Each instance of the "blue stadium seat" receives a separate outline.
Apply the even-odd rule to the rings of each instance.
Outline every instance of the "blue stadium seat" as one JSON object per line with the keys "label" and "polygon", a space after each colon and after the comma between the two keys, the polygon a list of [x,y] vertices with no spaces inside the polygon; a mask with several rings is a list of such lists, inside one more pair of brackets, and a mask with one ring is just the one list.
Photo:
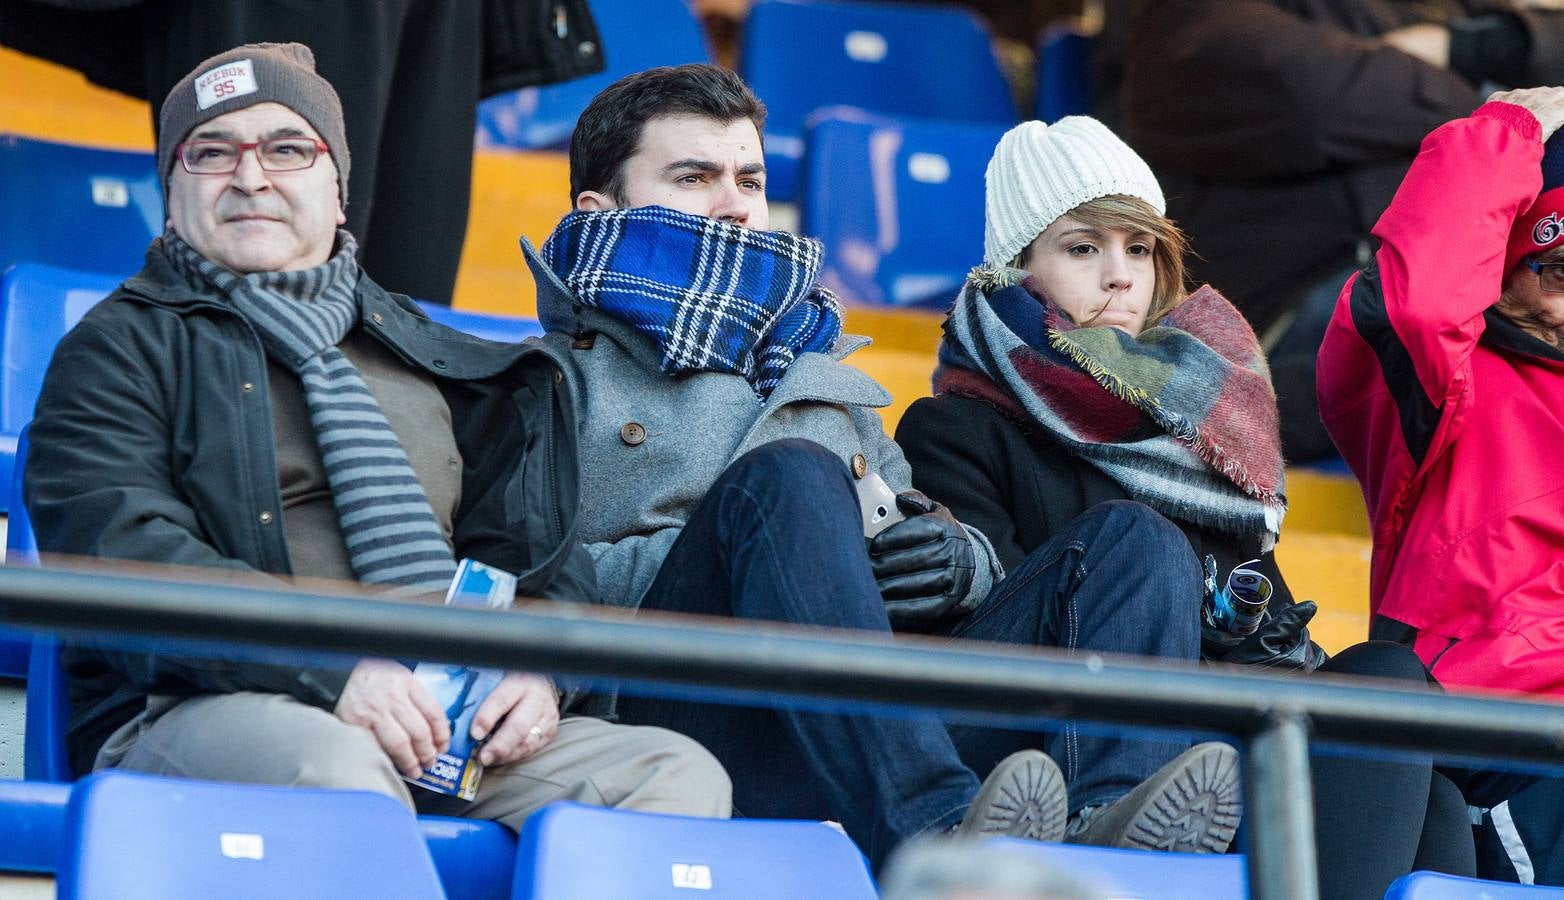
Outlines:
{"label": "blue stadium seat", "polygon": [[35,781],[0,780],[0,872],[53,873],[57,868],[62,847],[66,806],[70,792],[70,785]]}
{"label": "blue stadium seat", "polygon": [[602,73],[543,88],[527,88],[485,99],[479,103],[477,137],[479,145],[520,149],[565,149],[580,114],[597,93],[622,76],[652,67],[711,61],[701,27],[686,0],[592,0],[591,9],[600,32],[606,66]]}
{"label": "blue stadium seat", "polygon": [[516,833],[495,822],[432,816],[419,816],[418,824],[449,900],[510,900],[517,847]]}
{"label": "blue stadium seat", "polygon": [[[6,560],[8,564],[36,565],[38,561],[36,545],[28,516],[22,500],[22,469],[28,448],[25,427],[16,440],[14,469],[7,476],[3,499],[8,499],[11,512],[7,521]],[[34,638],[30,633],[0,628],[0,678],[30,678],[30,653]],[[37,777],[53,780],[69,780],[40,773]],[[30,692],[26,711],[29,717],[33,711]],[[24,773],[28,769],[24,757]],[[24,745],[30,730],[24,737]]]}
{"label": "blue stadium seat", "polygon": [[45,371],[58,341],[88,310],[116,287],[120,280],[112,276],[23,262],[0,273],[0,483],[9,483],[17,437],[24,425],[31,420]]}
{"label": "blue stadium seat", "polygon": [[420,306],[432,320],[475,336],[504,343],[516,343],[530,336],[542,336],[544,330],[536,319],[486,314],[454,309],[448,306],[418,301]]}
{"label": "blue stadium seat", "polygon": [[817,109],[833,105],[848,105],[887,114],[1014,125],[1017,117],[1014,101],[992,50],[989,33],[975,16],[959,8],[789,0],[762,0],[753,6],[746,24],[740,72],[767,106],[766,153],[769,198],[775,201],[794,201],[807,120]]}
{"label": "blue stadium seat", "polygon": [[[878,896],[862,854],[845,835],[821,823],[809,821],[715,820],[612,810],[557,802],[530,816],[520,832],[513,900],[595,900],[612,897],[633,897],[639,900],[688,900],[691,896],[709,900],[789,900],[800,897],[829,897],[835,900],[869,900]],[[605,857],[605,848],[613,848],[611,865]]]}
{"label": "blue stadium seat", "polygon": [[124,276],[139,270],[148,244],[164,227],[163,199],[153,154],[98,149],[0,134],[0,257],[0,269],[22,260]]}
{"label": "blue stadium seat", "polygon": [[1248,895],[1244,857],[1235,854],[1223,855],[1168,853],[1028,841],[1011,838],[993,838],[1005,845],[1036,855],[1064,871],[1109,888],[1111,896],[1155,897],[1159,900],[1244,900]]}
{"label": "blue stadium seat", "polygon": [[192,898],[321,898],[362,897],[441,898],[445,895],[413,816],[395,800],[375,793],[201,782],[109,770],[93,774],[76,784],[67,807],[65,853],[57,874],[57,895],[64,900],[154,900]]}
{"label": "blue stadium seat", "polygon": [[987,162],[1007,126],[873,117],[846,107],[824,111],[809,128],[804,167],[800,229],[823,240],[825,248],[824,282],[848,301],[948,309],[968,270],[982,261],[984,238],[984,179]]}
{"label": "blue stadium seat", "polygon": [[27,667],[23,772],[26,779],[68,783],[75,778],[68,761],[65,746],[65,734],[70,712],[66,677],[61,662],[59,641],[52,636],[39,636],[32,639]]}
{"label": "blue stadium seat", "polygon": [[1564,898],[1564,888],[1535,886],[1485,881],[1428,872],[1415,872],[1397,879],[1387,890],[1384,900],[1542,900]]}
{"label": "blue stadium seat", "polygon": [[1037,51],[1036,119],[1050,123],[1069,115],[1090,115],[1094,108],[1093,56],[1095,37],[1085,32],[1076,22],[1067,20],[1049,27],[1041,38]]}

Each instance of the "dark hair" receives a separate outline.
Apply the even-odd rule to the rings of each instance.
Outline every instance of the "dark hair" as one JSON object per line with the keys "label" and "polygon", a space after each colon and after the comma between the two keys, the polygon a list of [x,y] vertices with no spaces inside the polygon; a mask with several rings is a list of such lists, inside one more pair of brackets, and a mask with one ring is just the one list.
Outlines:
{"label": "dark hair", "polygon": [[695,114],[725,124],[745,117],[754,123],[757,133],[763,135],[766,107],[734,72],[707,64],[688,64],[679,66],[653,68],[621,78],[597,94],[580,117],[572,135],[569,153],[571,204],[584,191],[596,191],[624,203],[624,163],[638,150],[645,123],[656,117]]}

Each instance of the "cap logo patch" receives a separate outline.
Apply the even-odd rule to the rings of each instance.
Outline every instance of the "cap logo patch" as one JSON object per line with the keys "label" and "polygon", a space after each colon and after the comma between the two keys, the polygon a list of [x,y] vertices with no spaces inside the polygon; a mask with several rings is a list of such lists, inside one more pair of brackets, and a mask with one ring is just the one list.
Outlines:
{"label": "cap logo patch", "polygon": [[217,103],[258,91],[251,59],[242,59],[225,63],[198,76],[194,82],[199,110],[205,110]]}
{"label": "cap logo patch", "polygon": [[1545,246],[1556,240],[1564,230],[1564,225],[1560,221],[1559,214],[1555,212],[1539,220],[1532,229],[1532,241],[1539,246]]}

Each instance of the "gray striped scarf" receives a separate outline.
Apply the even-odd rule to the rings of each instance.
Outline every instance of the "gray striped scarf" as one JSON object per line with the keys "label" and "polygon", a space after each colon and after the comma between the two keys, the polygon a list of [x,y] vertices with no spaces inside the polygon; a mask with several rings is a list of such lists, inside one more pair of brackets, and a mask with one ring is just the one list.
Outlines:
{"label": "gray striped scarf", "polygon": [[214,289],[256,330],[269,357],[299,376],[354,575],[362,582],[425,591],[445,591],[455,573],[454,555],[404,450],[358,370],[336,346],[360,320],[356,289],[361,270],[355,260],[356,244],[349,232],[338,231],[338,250],[324,265],[306,270],[238,275],[208,261],[170,230],[162,238],[164,254],[192,285]]}

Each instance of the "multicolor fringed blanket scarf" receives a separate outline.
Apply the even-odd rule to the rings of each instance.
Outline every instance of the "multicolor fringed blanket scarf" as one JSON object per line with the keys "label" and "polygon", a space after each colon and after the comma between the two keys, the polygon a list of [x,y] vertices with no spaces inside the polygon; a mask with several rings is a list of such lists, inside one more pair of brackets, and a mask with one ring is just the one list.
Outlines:
{"label": "multicolor fringed blanket scarf", "polygon": [[978,268],[969,277],[946,324],[933,390],[979,399],[1040,430],[1120,484],[1130,496],[1174,518],[1240,536],[1261,535],[1265,550],[1273,544],[1284,514],[1283,469],[1275,397],[1264,356],[1252,330],[1235,308],[1210,286],[1203,287],[1135,339],[1113,327],[1079,327],[1039,292],[1036,282],[1019,269]]}
{"label": "multicolor fringed blanket scarf", "polygon": [[842,332],[841,306],[833,294],[816,282],[822,262],[819,242],[781,232],[758,231],[660,207],[570,213],[542,246],[542,258],[581,302],[626,322],[658,344],[664,372],[717,371],[742,375],[764,402],[800,353],[829,351]]}

